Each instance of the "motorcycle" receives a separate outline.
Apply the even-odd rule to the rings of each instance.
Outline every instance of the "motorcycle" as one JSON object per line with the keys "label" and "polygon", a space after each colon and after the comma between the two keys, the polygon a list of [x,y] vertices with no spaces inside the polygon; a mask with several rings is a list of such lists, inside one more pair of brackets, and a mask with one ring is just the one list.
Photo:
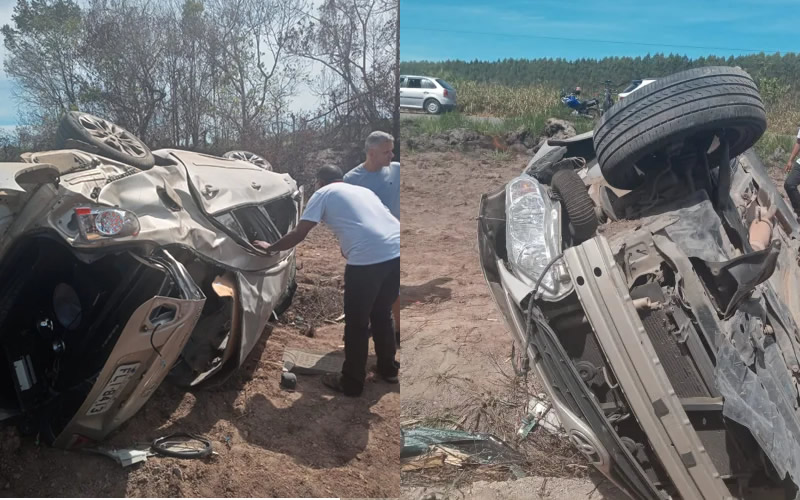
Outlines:
{"label": "motorcycle", "polygon": [[591,118],[598,118],[601,114],[599,107],[599,103],[597,99],[590,99],[582,101],[577,97],[580,91],[579,88],[567,94],[566,92],[562,92],[560,98],[562,103],[573,110],[573,115]]}

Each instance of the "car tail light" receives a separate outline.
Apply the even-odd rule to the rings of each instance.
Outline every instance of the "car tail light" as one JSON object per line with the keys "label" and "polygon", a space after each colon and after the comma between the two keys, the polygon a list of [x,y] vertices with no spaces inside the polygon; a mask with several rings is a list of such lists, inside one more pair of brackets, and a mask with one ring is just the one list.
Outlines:
{"label": "car tail light", "polygon": [[444,97],[448,97],[449,94],[447,89],[443,89],[443,95]]}
{"label": "car tail light", "polygon": [[75,214],[78,220],[78,224],[81,236],[88,240],[94,240],[102,238],[115,238],[138,235],[140,229],[140,225],[137,216],[131,212],[120,209],[80,207],[75,209]]}

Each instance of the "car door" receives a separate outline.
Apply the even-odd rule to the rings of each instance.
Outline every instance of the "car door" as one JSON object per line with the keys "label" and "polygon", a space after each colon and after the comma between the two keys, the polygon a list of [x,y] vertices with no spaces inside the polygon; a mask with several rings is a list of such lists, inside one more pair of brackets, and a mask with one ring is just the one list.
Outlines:
{"label": "car door", "polygon": [[422,84],[422,79],[417,77],[411,77],[406,79],[407,83],[407,87],[405,89],[401,88],[401,102],[404,94],[406,99],[407,107],[422,109],[424,100]]}
{"label": "car door", "polygon": [[424,101],[430,98],[435,98],[441,105],[442,99],[441,91],[434,81],[430,79],[425,78],[421,80],[422,94],[422,101],[421,105],[424,105]]}

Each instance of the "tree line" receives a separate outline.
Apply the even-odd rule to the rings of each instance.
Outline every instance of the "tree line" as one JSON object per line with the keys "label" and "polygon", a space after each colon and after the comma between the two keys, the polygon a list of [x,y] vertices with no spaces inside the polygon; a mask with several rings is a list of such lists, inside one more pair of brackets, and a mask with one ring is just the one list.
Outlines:
{"label": "tree line", "polygon": [[541,59],[506,59],[495,61],[478,61],[449,60],[440,62],[422,61],[401,62],[400,73],[431,75],[447,79],[494,83],[515,87],[539,84],[565,89],[580,86],[594,92],[602,92],[603,82],[608,80],[618,89],[635,79],[660,77],[691,68],[720,65],[740,66],[751,74],[765,91],[774,93],[790,89],[795,92],[800,91],[800,82],[796,77],[800,72],[800,54],[792,53],[782,54],[755,54],[726,57],[710,56],[691,59],[683,55],[661,53],[639,57],[610,57],[599,59],[585,59],[569,60],[557,58]]}
{"label": "tree line", "polygon": [[[168,146],[215,152],[241,147],[270,155],[268,149],[284,146],[289,137],[308,137],[309,131],[358,136],[368,129],[387,128],[395,108],[397,0],[213,0],[176,0],[159,2],[148,0],[17,0],[11,23],[1,28],[7,54],[3,67],[15,84],[15,97],[21,109],[23,126],[0,147],[4,152],[12,139],[24,149],[50,146],[59,118],[69,109],[95,113],[128,129],[154,148]],[[290,111],[291,101],[305,85],[319,100],[319,107],[302,113]]]}

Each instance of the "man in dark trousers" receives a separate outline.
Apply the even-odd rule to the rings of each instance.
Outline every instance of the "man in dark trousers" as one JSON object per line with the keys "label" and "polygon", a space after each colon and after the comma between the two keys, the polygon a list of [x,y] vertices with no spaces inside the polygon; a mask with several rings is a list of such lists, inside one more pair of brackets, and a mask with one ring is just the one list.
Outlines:
{"label": "man in dark trousers", "polygon": [[288,250],[303,241],[311,229],[321,222],[329,226],[336,236],[346,259],[344,301],[345,323],[345,359],[341,374],[326,374],[322,380],[325,385],[348,396],[359,396],[363,391],[369,347],[370,325],[377,358],[377,373],[387,382],[398,383],[399,363],[395,360],[396,348],[392,317],[392,306],[399,294],[400,278],[400,224],[372,190],[343,182],[342,170],[334,166],[326,166],[319,169],[316,176],[316,190],[309,200],[298,226],[272,245],[257,240],[254,245],[270,252]]}
{"label": "man in dark trousers", "polygon": [[[370,133],[365,142],[366,161],[344,175],[344,182],[365,187],[373,191],[396,218],[400,220],[400,163],[391,161],[394,154],[394,137],[386,132],[376,131]],[[393,306],[394,326],[397,345],[400,345],[400,304],[398,299]]]}

